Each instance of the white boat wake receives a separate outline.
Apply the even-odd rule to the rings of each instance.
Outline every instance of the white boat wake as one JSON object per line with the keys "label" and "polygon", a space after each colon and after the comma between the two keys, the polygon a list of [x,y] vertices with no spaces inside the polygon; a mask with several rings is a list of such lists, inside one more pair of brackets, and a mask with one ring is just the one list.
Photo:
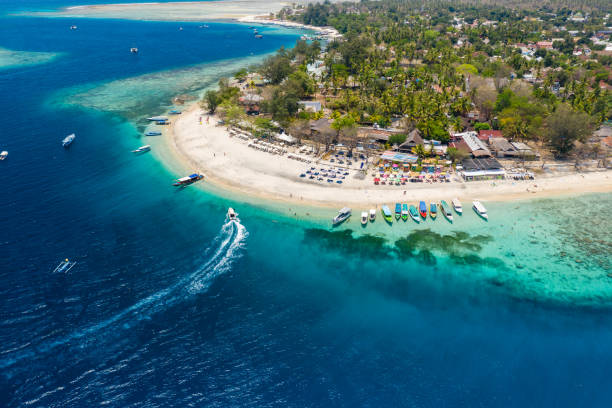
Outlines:
{"label": "white boat wake", "polygon": [[229,220],[223,226],[219,234],[214,240],[214,244],[206,251],[211,253],[211,248],[217,248],[205,264],[192,273],[184,277],[174,284],[147,297],[111,317],[96,324],[74,332],[62,338],[34,346],[32,350],[24,350],[16,355],[0,360],[0,368],[8,367],[19,361],[48,351],[77,339],[85,338],[111,326],[122,322],[122,328],[129,328],[131,322],[140,321],[189,297],[207,290],[216,277],[226,272],[231,268],[232,262],[240,256],[239,250],[243,247],[248,234],[246,228],[237,220]]}

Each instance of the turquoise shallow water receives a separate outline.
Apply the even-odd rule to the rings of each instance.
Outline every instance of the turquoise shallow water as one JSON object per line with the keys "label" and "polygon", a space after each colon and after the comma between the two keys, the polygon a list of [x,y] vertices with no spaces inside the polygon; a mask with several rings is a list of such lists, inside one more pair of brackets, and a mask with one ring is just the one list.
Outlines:
{"label": "turquoise shallow water", "polygon": [[[11,118],[0,135],[0,147],[11,152],[0,167],[1,205],[5,216],[0,218],[0,404],[6,406],[314,406],[610,406],[609,369],[612,359],[610,251],[610,194],[506,203],[486,203],[491,219],[486,223],[469,210],[452,225],[441,218],[421,224],[377,222],[363,229],[355,218],[336,230],[329,227],[333,211],[258,202],[204,188],[177,190],[169,184],[176,175],[151,155],[135,157],[128,151],[142,143],[143,116],[164,112],[174,94],[198,91],[241,64],[296,40],[298,33],[280,32],[253,43],[248,29],[235,24],[210,24],[211,32],[201,32],[188,23],[180,33],[175,24],[113,20],[79,21],[77,33],[69,31],[64,20],[4,17],[0,47],[27,52],[61,53],[61,57],[39,64],[0,70],[1,108]],[[68,275],[50,273],[65,256],[78,262]],[[226,223],[224,214],[230,204],[241,212],[242,224]],[[69,150],[63,150],[58,142],[73,130],[78,138]],[[143,51],[136,60],[126,52],[134,41]]]}

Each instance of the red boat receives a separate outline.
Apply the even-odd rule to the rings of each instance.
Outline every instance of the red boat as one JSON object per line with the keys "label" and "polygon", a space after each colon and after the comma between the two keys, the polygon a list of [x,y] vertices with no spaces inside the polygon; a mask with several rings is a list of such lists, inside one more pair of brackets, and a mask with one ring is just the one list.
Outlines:
{"label": "red boat", "polygon": [[424,219],[428,218],[427,217],[427,207],[425,202],[424,201],[420,201],[419,206],[419,210],[420,216]]}

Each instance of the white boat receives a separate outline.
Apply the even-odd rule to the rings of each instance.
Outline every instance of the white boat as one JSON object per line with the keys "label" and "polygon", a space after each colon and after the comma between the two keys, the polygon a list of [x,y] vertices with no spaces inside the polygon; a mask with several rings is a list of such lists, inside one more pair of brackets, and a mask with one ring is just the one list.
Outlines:
{"label": "white boat", "polygon": [[350,217],[352,212],[350,208],[346,207],[344,207],[339,211],[337,216],[333,218],[333,225],[337,225],[341,223]]}
{"label": "white boat", "polygon": [[132,153],[140,153],[147,152],[151,150],[151,146],[149,145],[145,145],[138,148],[139,149],[132,150]]}
{"label": "white boat", "polygon": [[77,26],[76,25],[72,25],[71,27],[70,25],[70,30],[76,30],[77,28]]}
{"label": "white boat", "polygon": [[366,225],[368,222],[368,212],[365,212],[365,211],[361,213],[361,223],[362,225]]}
{"label": "white boat", "polygon": [[372,222],[374,222],[376,217],[376,210],[374,209],[370,209],[369,212],[369,220]]}
{"label": "white boat", "polygon": [[132,47],[131,49],[130,47],[130,52],[132,53],[136,53],[134,54],[138,53],[138,48],[134,47]]}
{"label": "white boat", "polygon": [[473,201],[473,207],[472,207],[477,214],[483,218],[487,220],[488,220],[488,216],[487,211],[483,204],[481,202],[477,201]]}
{"label": "white boat", "polygon": [[159,122],[165,121],[164,122],[168,120],[168,118],[164,116],[155,116],[147,118],[148,121],[152,121]]}
{"label": "white boat", "polygon": [[238,220],[238,215],[232,207],[229,207],[228,209],[227,216],[228,220],[232,221],[237,220]]}
{"label": "white boat", "polygon": [[452,201],[452,205],[455,211],[456,212],[460,215],[462,214],[463,208],[462,210],[462,205],[458,198],[453,198]]}
{"label": "white boat", "polygon": [[2,151],[0,154],[0,160],[5,160],[7,158],[8,154],[8,152],[6,151]]}
{"label": "white boat", "polygon": [[62,142],[62,146],[65,148],[66,148],[71,145],[76,137],[77,136],[73,133],[64,138]]}
{"label": "white boat", "polygon": [[60,263],[53,271],[53,273],[66,273],[72,269],[76,264],[76,262],[71,262],[66,258],[64,261],[60,262]]}

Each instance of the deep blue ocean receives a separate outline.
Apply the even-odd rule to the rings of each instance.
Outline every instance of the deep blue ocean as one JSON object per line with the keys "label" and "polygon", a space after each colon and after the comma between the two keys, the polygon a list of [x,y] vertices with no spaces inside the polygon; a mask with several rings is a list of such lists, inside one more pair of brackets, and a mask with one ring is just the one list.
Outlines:
{"label": "deep blue ocean", "polygon": [[[264,39],[255,41],[245,25],[209,22],[205,30],[198,23],[1,16],[0,49],[11,50],[11,64],[0,52],[0,111],[4,113],[0,134],[0,150],[10,151],[0,168],[0,406],[13,407],[220,407],[235,406],[446,407],[481,406],[612,407],[612,306],[611,249],[610,194],[516,203],[487,203],[492,220],[487,224],[468,212],[452,226],[440,219],[415,228],[412,224],[370,227],[363,231],[355,219],[336,231],[325,221],[308,218],[302,208],[296,218],[288,213],[194,187],[179,191],[170,184],[177,177],[151,154],[135,157],[129,151],[143,143],[144,116],[164,113],[178,93],[193,93],[216,82],[218,77],[298,39],[300,32],[263,28]],[[75,0],[0,2],[0,15],[9,10],[39,10],[80,3]],[[51,273],[64,257],[77,262],[69,273]],[[228,204],[240,211],[242,223],[225,222]],[[73,131],[78,137],[70,149],[62,149],[60,140]],[[128,52],[134,45],[141,50],[136,57]]]}

